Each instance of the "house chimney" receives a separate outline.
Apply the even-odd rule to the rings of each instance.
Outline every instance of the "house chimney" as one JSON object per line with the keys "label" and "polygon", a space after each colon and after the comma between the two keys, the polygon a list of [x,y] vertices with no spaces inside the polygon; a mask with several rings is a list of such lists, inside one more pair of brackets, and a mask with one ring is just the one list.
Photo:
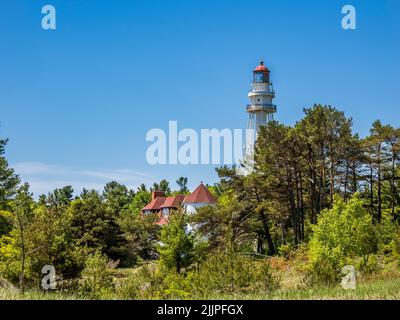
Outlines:
{"label": "house chimney", "polygon": [[162,191],[153,191],[152,194],[152,200],[153,200],[159,197],[165,196],[164,192]]}

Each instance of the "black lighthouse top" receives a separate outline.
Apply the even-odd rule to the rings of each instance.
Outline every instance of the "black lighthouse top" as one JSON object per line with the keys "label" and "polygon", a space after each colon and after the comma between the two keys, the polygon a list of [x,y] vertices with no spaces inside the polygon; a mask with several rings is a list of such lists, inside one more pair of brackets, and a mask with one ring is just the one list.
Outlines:
{"label": "black lighthouse top", "polygon": [[265,66],[263,61],[261,61],[259,66],[256,67],[253,72],[253,82],[256,83],[270,83],[270,73],[269,69]]}

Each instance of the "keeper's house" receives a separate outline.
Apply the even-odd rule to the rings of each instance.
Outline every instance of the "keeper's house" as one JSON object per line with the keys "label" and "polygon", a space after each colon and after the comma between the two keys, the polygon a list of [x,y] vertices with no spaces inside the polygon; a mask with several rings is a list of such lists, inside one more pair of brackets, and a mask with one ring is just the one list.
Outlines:
{"label": "keeper's house", "polygon": [[179,195],[166,197],[164,193],[165,192],[157,191],[152,192],[152,199],[150,203],[145,206],[142,210],[143,214],[157,213],[160,218],[157,224],[162,225],[168,223],[168,216],[172,210],[177,210],[182,207],[187,214],[195,213],[197,208],[208,206],[216,204],[216,200],[207,188],[202,182],[191,194],[187,195]]}

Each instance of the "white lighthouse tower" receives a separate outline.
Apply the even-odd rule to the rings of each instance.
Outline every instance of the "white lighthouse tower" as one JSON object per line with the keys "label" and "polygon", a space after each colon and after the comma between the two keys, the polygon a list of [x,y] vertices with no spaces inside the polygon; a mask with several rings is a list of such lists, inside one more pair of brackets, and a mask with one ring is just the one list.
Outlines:
{"label": "white lighthouse tower", "polygon": [[259,66],[254,69],[252,87],[248,94],[251,103],[247,105],[246,110],[249,115],[248,124],[246,134],[245,156],[244,163],[244,167],[247,167],[248,171],[252,171],[251,169],[254,164],[254,149],[257,138],[259,127],[265,125],[270,121],[273,120],[273,114],[276,113],[276,107],[273,103],[273,101],[275,94],[272,83],[270,79],[270,72],[262,60]]}

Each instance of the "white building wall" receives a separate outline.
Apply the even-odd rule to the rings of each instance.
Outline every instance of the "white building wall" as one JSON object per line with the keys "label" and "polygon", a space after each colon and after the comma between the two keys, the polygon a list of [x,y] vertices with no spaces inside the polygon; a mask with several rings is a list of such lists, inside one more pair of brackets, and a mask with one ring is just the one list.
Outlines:
{"label": "white building wall", "polygon": [[197,210],[195,209],[211,205],[208,203],[186,203],[184,204],[185,212],[188,214],[192,214],[196,213]]}
{"label": "white building wall", "polygon": [[[185,203],[184,205],[185,213],[189,215],[191,214],[195,214],[197,212],[197,208],[199,208],[212,205],[213,204],[207,203]],[[196,229],[196,225],[189,224],[187,227],[187,232],[190,232]],[[203,240],[206,240],[207,238],[208,237],[204,237]]]}

